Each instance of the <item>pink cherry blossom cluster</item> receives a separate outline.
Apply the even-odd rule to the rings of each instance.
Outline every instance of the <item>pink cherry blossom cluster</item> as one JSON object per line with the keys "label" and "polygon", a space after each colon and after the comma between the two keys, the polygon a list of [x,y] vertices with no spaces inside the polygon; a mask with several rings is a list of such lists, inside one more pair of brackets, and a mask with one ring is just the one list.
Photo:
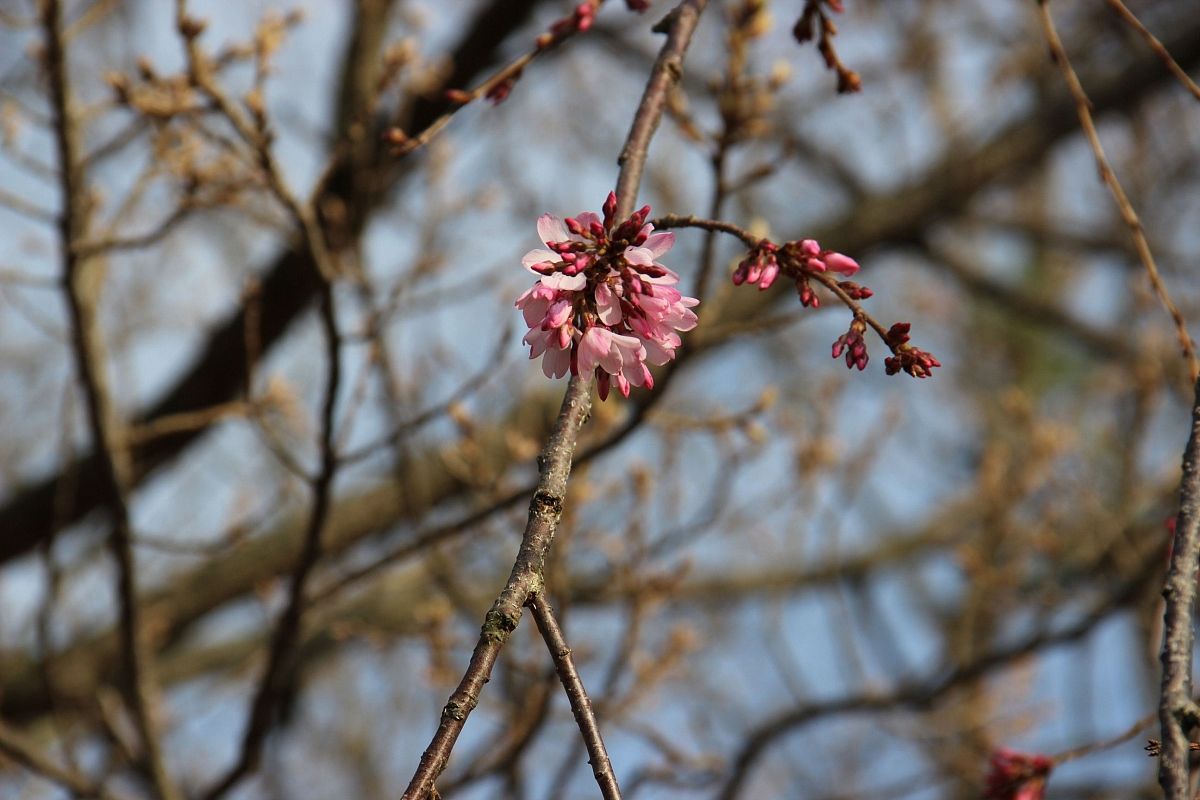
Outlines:
{"label": "pink cherry blossom cluster", "polygon": [[909,332],[911,328],[910,323],[900,322],[892,325],[885,337],[894,355],[885,359],[886,372],[890,375],[903,371],[917,378],[929,377],[933,368],[942,366],[940,362],[931,354],[908,343],[910,339]]}
{"label": "pink cherry blossom cluster", "polygon": [[515,301],[530,329],[522,341],[530,346],[530,359],[542,356],[542,368],[547,377],[596,373],[599,397],[605,400],[613,383],[626,398],[632,386],[654,387],[649,365],[662,365],[673,359],[681,340],[677,333],[693,329],[699,320],[691,309],[700,302],[677,291],[678,275],[657,261],[674,245],[674,233],[654,233],[652,225],[645,223],[651,209],[647,205],[619,224],[615,219],[616,197],[611,192],[603,207],[604,218],[590,211],[565,220],[547,213],[539,218],[536,226],[545,248],[530,250],[521,263],[539,280]]}
{"label": "pink cherry blossom cluster", "polygon": [[984,800],[1042,800],[1045,796],[1045,783],[1054,765],[1054,760],[1044,755],[1034,755],[1021,753],[1005,748],[1000,748],[993,753],[990,762],[990,770],[987,776]]}

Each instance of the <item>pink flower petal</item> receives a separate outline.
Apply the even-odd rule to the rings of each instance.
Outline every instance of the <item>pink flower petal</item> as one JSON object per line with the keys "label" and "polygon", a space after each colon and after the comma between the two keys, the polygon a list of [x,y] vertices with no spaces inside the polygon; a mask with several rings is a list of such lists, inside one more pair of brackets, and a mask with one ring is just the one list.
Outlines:
{"label": "pink flower petal", "polygon": [[571,241],[576,238],[571,236],[562,219],[554,215],[547,213],[539,217],[537,221],[537,229],[542,242],[548,245],[553,242]]}
{"label": "pink flower petal", "polygon": [[596,287],[595,297],[599,320],[607,325],[615,325],[621,321],[622,317],[619,300],[607,283],[601,283]]}
{"label": "pink flower petal", "polygon": [[562,291],[577,291],[583,288],[586,284],[586,275],[581,273],[573,276],[568,276],[561,273],[555,273],[548,275],[541,275],[540,282],[550,288]]}
{"label": "pink flower petal", "polygon": [[522,340],[531,347],[530,359],[536,358],[546,351],[549,340],[549,334],[540,330],[530,330]]}
{"label": "pink flower petal", "polygon": [[671,312],[663,321],[676,330],[684,332],[694,329],[698,323],[698,318],[695,313],[681,306],[671,308]]}
{"label": "pink flower petal", "polygon": [[646,339],[642,341],[646,351],[646,361],[653,365],[660,366],[667,363],[674,358],[674,349],[670,349],[664,346],[659,342],[653,339]]}
{"label": "pink flower petal", "polygon": [[569,348],[564,349],[552,348],[546,351],[542,365],[543,372],[547,377],[556,378],[562,378],[570,368],[571,358],[571,352]]}
{"label": "pink flower petal", "polygon": [[521,308],[524,320],[527,326],[531,328],[540,327],[541,321],[544,319],[549,308],[549,303],[544,300],[538,299],[530,302]]}
{"label": "pink flower petal", "polygon": [[544,318],[541,323],[541,327],[545,330],[556,329],[562,327],[570,318],[574,310],[573,304],[565,300],[559,300],[549,307]]}
{"label": "pink flower petal", "polygon": [[657,277],[649,277],[641,274],[641,280],[652,285],[673,285],[679,283],[679,275],[676,273],[660,264],[655,264],[666,272],[664,275]]}
{"label": "pink flower petal", "polygon": [[561,261],[561,257],[552,251],[544,249],[534,249],[525,254],[522,259],[523,266],[532,271],[532,267],[545,263],[553,264]]}
{"label": "pink flower petal", "polygon": [[626,249],[623,254],[625,261],[629,264],[635,266],[652,266],[654,263],[654,255],[647,247],[631,247]]}
{"label": "pink flower petal", "polygon": [[598,363],[607,355],[610,349],[612,332],[596,325],[584,332],[578,346],[578,364],[581,374],[587,374],[593,371]]}
{"label": "pink flower petal", "polygon": [[650,235],[644,244],[643,247],[651,252],[652,257],[656,260],[672,248],[675,242],[675,234],[672,232],[661,232]]}
{"label": "pink flower petal", "polygon": [[600,216],[594,212],[587,211],[579,214],[576,218],[581,225],[585,230],[591,227],[593,223],[602,225],[602,220]]}

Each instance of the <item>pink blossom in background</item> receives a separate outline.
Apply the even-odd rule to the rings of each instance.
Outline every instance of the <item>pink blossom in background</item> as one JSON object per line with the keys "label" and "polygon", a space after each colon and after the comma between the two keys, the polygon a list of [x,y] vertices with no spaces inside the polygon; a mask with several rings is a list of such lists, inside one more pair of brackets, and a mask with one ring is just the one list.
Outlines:
{"label": "pink blossom in background", "polygon": [[604,217],[590,211],[565,220],[547,213],[538,218],[537,229],[544,246],[527,252],[521,262],[539,280],[515,301],[529,329],[523,341],[530,346],[530,359],[541,356],[543,372],[549,377],[595,373],[600,397],[605,400],[613,383],[625,397],[634,386],[654,387],[649,365],[662,365],[673,359],[681,340],[678,334],[693,329],[699,321],[692,310],[699,302],[674,289],[680,277],[658,261],[675,243],[674,233],[657,233],[646,222],[650,209],[647,205],[619,224],[614,218],[616,198],[611,192],[604,206]]}
{"label": "pink blossom in background", "polygon": [[1025,754],[1006,748],[1000,748],[993,753],[990,760],[990,768],[987,776],[984,800],[1044,800],[1046,781],[1054,765],[1053,759],[1039,754]]}

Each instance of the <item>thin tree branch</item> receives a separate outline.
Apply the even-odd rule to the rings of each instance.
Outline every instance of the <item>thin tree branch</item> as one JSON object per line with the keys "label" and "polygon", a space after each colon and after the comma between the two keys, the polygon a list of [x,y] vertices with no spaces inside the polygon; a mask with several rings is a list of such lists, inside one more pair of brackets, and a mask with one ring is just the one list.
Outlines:
{"label": "thin tree branch", "polygon": [[20,196],[0,189],[0,206],[38,222],[51,225],[57,223],[57,217],[51,212],[42,208]]}
{"label": "thin tree branch", "polygon": [[101,264],[77,257],[74,244],[86,236],[92,206],[81,162],[81,132],[76,123],[64,44],[62,10],[58,0],[44,0],[40,11],[46,51],[45,63],[49,79],[54,133],[58,160],[62,209],[59,219],[60,246],[75,365],[85,398],[91,437],[100,461],[103,488],[114,517],[108,543],[118,568],[119,628],[127,699],[137,727],[151,781],[162,800],[181,798],[167,771],[153,714],[158,687],[152,675],[153,659],[143,630],[137,598],[136,576],[127,493],[129,482],[128,452],[108,392],[104,369],[104,352],[98,318]]}
{"label": "thin tree branch", "polygon": [[1184,317],[1172,299],[1160,275],[1139,217],[1106,158],[1091,112],[1092,104],[1070,62],[1058,34],[1049,11],[1048,0],[1038,0],[1039,17],[1053,60],[1061,71],[1074,102],[1079,121],[1093,152],[1102,182],[1109,188],[1124,222],[1129,228],[1140,260],[1159,300],[1173,321],[1180,346],[1189,366],[1192,381],[1200,379],[1200,363]]}
{"label": "thin tree branch", "polygon": [[490,675],[501,650],[519,623],[523,607],[530,597],[542,589],[542,571],[546,552],[553,540],[562,511],[578,430],[591,412],[591,376],[575,376],[570,380],[557,420],[539,459],[540,479],[531,501],[526,530],[507,583],[487,614],[467,669],[443,710],[440,724],[403,796],[404,800],[421,800],[434,796],[434,783],[445,767],[454,746]]}
{"label": "thin tree branch", "polygon": [[338,466],[335,441],[335,413],[341,380],[340,339],[333,288],[338,272],[326,235],[312,203],[302,203],[290,188],[271,149],[271,138],[262,114],[251,119],[231,102],[216,81],[208,58],[200,49],[186,10],[186,0],[176,0],[177,25],[185,41],[190,75],[196,86],[208,96],[252,152],[266,174],[269,187],[300,230],[320,281],[319,312],[325,347],[326,370],[321,409],[318,447],[320,468],[312,482],[313,504],[299,557],[292,572],[288,601],[273,636],[266,666],[253,699],[237,761],[204,796],[208,800],[220,798],[258,767],[276,708],[289,688],[286,684],[287,668],[298,644],[307,582],[322,553],[322,538],[331,506],[332,486]]}
{"label": "thin tree branch", "polygon": [[1200,100],[1200,87],[1187,74],[1175,60],[1160,40],[1156,38],[1128,8],[1121,0],[1105,0],[1109,7],[1143,38],[1180,84],[1198,100]]}
{"label": "thin tree branch", "polygon": [[1188,732],[1200,724],[1200,715],[1192,697],[1192,669],[1197,570],[1200,566],[1200,379],[1196,384],[1190,435],[1183,456],[1179,512],[1175,522],[1175,533],[1167,576],[1164,587],[1164,625],[1161,658],[1163,669],[1159,709],[1162,743],[1159,770],[1159,782],[1168,800],[1191,800]]}
{"label": "thin tree branch", "polygon": [[659,53],[635,115],[630,132],[618,158],[620,170],[616,187],[617,202],[614,218],[623,220],[632,213],[648,152],[649,145],[662,117],[669,91],[682,77],[683,57],[707,0],[686,0],[673,9],[655,28],[655,32],[667,32],[669,38]]}
{"label": "thin tree branch", "polygon": [[538,593],[531,598],[527,604],[554,661],[556,671],[562,683],[587,750],[595,779],[605,800],[619,800],[621,795],[613,769],[602,738],[596,716],[560,627],[543,593]]}
{"label": "thin tree branch", "polygon": [[36,745],[19,732],[0,721],[0,753],[34,773],[56,784],[76,796],[83,797],[96,797],[102,800],[125,800],[125,796],[114,792],[102,786],[94,784],[75,771],[58,765],[41,753]]}

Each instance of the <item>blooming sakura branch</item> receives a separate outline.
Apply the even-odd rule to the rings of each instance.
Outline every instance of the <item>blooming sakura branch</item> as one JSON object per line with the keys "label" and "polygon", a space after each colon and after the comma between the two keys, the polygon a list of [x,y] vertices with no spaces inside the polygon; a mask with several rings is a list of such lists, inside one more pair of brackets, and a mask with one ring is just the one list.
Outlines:
{"label": "blooming sakura branch", "polygon": [[693,329],[699,320],[691,309],[700,302],[677,291],[678,275],[657,261],[674,245],[674,233],[657,233],[646,221],[651,208],[647,205],[619,224],[615,219],[616,195],[611,192],[603,206],[603,218],[591,211],[564,220],[548,213],[539,218],[536,227],[545,247],[529,251],[521,261],[525,267],[538,276],[538,281],[515,301],[530,329],[522,341],[530,346],[530,359],[542,356],[542,368],[547,377],[595,374],[600,399],[606,399],[613,384],[627,397],[632,386],[654,387],[649,365],[662,365],[673,359],[681,340],[678,333]]}
{"label": "blooming sakura branch", "polygon": [[[546,377],[595,374],[601,399],[606,399],[613,383],[626,398],[632,386],[654,387],[650,368],[672,361],[681,342],[679,334],[695,327],[699,319],[691,309],[700,302],[676,290],[679,276],[658,261],[675,243],[674,233],[655,231],[655,224],[647,221],[650,207],[646,205],[624,221],[615,221],[616,197],[610,192],[601,216],[589,211],[565,220],[547,213],[538,219],[537,229],[545,247],[529,251],[521,261],[539,280],[515,301],[530,329],[522,340],[530,347],[530,359],[541,357]],[[776,245],[728,222],[670,215],[655,221],[660,228],[691,227],[730,234],[742,240],[749,250],[730,276],[734,285],[756,285],[762,292],[784,275],[794,283],[803,307],[820,308],[817,286],[824,287],[853,312],[849,330],[833,343],[832,356],[845,359],[846,366],[863,370],[869,361],[865,333],[872,328],[893,354],[884,360],[887,374],[903,372],[919,378],[929,377],[940,362],[931,354],[910,344],[909,323],[901,322],[886,328],[866,311],[860,302],[874,296],[869,288],[849,279],[861,269],[854,259],[808,238]]]}

